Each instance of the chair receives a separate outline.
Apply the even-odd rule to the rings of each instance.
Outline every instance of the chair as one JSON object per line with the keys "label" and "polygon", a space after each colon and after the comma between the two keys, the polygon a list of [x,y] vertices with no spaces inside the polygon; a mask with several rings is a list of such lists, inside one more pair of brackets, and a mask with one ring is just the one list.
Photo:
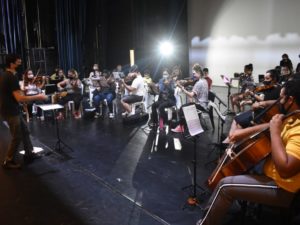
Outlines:
{"label": "chair", "polygon": [[[208,112],[210,119],[213,130],[215,130],[214,118],[213,111],[213,107],[209,107]],[[210,102],[214,102],[215,101],[215,97],[216,97],[215,93],[211,91],[209,91],[208,95],[208,99]]]}

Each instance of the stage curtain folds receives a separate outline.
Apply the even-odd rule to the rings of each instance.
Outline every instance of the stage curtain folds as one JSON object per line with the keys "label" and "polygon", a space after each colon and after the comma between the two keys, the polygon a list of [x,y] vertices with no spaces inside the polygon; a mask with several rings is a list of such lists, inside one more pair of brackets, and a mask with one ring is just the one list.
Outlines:
{"label": "stage curtain folds", "polygon": [[56,9],[56,17],[57,39],[59,62],[59,66],[65,70],[72,68],[76,69],[80,74],[83,70],[83,66],[84,60],[82,56],[84,41],[85,37],[86,17],[86,4],[85,0],[57,0],[55,5]]}

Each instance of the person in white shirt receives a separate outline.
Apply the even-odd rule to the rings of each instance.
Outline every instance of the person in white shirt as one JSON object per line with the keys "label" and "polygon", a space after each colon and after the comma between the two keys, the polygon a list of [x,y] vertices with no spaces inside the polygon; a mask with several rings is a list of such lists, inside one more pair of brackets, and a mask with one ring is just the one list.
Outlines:
{"label": "person in white shirt", "polygon": [[130,70],[129,74],[128,75],[129,77],[134,79],[131,85],[126,84],[124,80],[122,80],[125,88],[130,94],[122,98],[121,101],[122,107],[123,107],[125,111],[123,115],[130,115],[132,111],[131,104],[142,101],[145,93],[145,86],[143,78],[138,70],[138,67],[135,65],[133,65]]}

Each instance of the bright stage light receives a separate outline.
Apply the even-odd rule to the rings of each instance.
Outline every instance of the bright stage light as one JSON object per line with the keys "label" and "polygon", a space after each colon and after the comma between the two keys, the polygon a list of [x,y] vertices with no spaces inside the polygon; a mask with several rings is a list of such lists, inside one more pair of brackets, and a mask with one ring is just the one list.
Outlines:
{"label": "bright stage light", "polygon": [[166,42],[162,42],[159,47],[159,48],[161,55],[165,56],[169,56],[170,55],[174,52],[174,48],[172,43],[165,41]]}

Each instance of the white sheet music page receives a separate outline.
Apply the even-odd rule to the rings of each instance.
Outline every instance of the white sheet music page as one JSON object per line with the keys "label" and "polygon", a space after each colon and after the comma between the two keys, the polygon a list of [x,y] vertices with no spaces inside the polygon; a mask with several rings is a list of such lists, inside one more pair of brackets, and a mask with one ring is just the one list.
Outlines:
{"label": "white sheet music page", "polygon": [[183,109],[184,116],[186,120],[187,125],[189,130],[189,132],[191,136],[194,136],[203,132],[204,131],[201,125],[199,117],[197,113],[197,110],[195,105],[192,105],[181,108]]}

